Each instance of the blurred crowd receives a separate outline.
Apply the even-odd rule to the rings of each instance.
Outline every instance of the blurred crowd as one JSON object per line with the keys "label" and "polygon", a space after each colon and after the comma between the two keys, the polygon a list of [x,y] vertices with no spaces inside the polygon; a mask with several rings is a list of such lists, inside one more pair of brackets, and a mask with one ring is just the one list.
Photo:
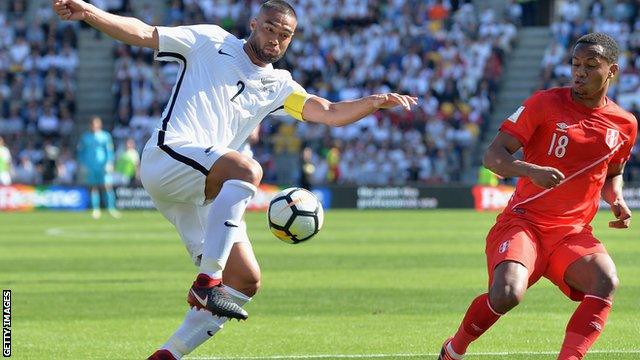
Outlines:
{"label": "blurred crowd", "polygon": [[[298,25],[295,38],[286,56],[274,66],[287,69],[308,91],[334,101],[347,100],[378,92],[399,92],[420,97],[420,105],[413,112],[395,111],[378,112],[353,125],[337,129],[297,122],[290,118],[268,118],[262,123],[259,142],[253,145],[254,154],[265,170],[264,182],[283,184],[307,183],[312,184],[403,184],[407,182],[436,183],[461,180],[461,173],[471,165],[471,152],[490,112],[505,58],[512,49],[517,32],[517,14],[508,21],[488,10],[479,12],[471,2],[399,0],[384,2],[369,0],[334,0],[326,2],[304,0],[296,2]],[[171,92],[178,70],[178,64],[154,62],[152,51],[117,44],[114,51],[116,59],[114,92],[117,118],[114,138],[132,135],[138,140],[144,139],[152,131]],[[241,38],[248,36],[248,24],[252,15],[256,14],[261,1],[212,1],[172,0],[164,14],[157,14],[147,4],[134,14],[149,23],[171,25],[216,23]]]}
{"label": "blurred crowd", "polygon": [[[586,7],[578,0],[567,0],[560,3],[556,17],[551,25],[552,41],[545,51],[541,66],[542,74],[540,88],[546,88],[569,85],[571,80],[571,55],[570,46],[581,36],[590,32],[604,32],[615,38],[621,48],[619,60],[619,73],[609,90],[608,96],[618,103],[622,107],[640,119],[640,2],[631,0],[617,0],[613,1],[593,0]],[[624,176],[627,180],[640,181],[640,146],[635,145]]]}
{"label": "blurred crowd", "polygon": [[73,183],[76,169],[73,149],[74,141],[72,137],[76,107],[75,94],[76,84],[75,71],[78,64],[76,24],[58,22],[48,2],[32,10],[32,16],[27,20],[28,1],[16,0],[0,4],[0,88],[0,151],[0,172],[8,175],[0,175],[1,183],[12,181],[18,183]]}
{"label": "blurred crowd", "polygon": [[[514,45],[524,11],[518,1],[509,1],[503,14],[476,8],[471,1],[437,0],[331,0],[325,1],[301,0],[295,2],[299,27],[287,55],[273,66],[288,69],[309,92],[337,102],[379,92],[408,93],[419,97],[419,105],[411,111],[380,111],[350,126],[334,128],[296,121],[288,117],[270,117],[261,123],[259,141],[253,145],[254,157],[264,166],[264,182],[283,184],[404,184],[408,182],[428,184],[473,180],[463,175],[476,172],[471,169],[478,137],[487,124],[505,61]],[[44,183],[73,184],[79,180],[75,146],[81,130],[75,104],[78,23],[57,21],[48,2],[18,0],[0,4],[0,103],[0,181],[5,168],[14,183]],[[614,35],[624,48],[619,79],[610,93],[621,105],[637,113],[640,106],[640,25],[637,2],[629,1],[593,1],[589,8],[574,0],[560,1],[556,18],[551,27],[554,39],[544,55],[540,88],[566,84],[570,74],[567,49],[576,38],[589,31],[603,31]],[[179,71],[178,64],[153,61],[152,50],[114,44],[113,124],[105,123],[113,136],[117,157],[140,151],[160,118]],[[249,35],[248,23],[259,7],[261,0],[168,0],[161,7],[149,0],[134,4],[127,0],[91,0],[97,6],[116,13],[137,17],[150,24],[174,26],[201,23],[216,23],[242,39]],[[639,179],[638,167],[628,173],[628,178]],[[631,164],[638,164],[637,148]]]}

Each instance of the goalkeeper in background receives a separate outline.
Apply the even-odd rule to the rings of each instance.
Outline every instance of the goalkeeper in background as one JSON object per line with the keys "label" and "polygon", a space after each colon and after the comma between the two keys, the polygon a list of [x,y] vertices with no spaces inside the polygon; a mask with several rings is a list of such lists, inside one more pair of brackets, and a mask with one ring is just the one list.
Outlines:
{"label": "goalkeeper in background", "polygon": [[101,215],[101,207],[100,196],[101,192],[105,194],[105,201],[108,212],[115,218],[119,218],[121,215],[115,208],[115,196],[112,186],[111,173],[113,172],[114,150],[112,138],[110,134],[102,129],[102,122],[99,117],[95,116],[90,120],[90,131],[85,132],[81,137],[78,146],[78,159],[81,169],[82,182],[90,188],[92,211],[92,217],[97,220]]}

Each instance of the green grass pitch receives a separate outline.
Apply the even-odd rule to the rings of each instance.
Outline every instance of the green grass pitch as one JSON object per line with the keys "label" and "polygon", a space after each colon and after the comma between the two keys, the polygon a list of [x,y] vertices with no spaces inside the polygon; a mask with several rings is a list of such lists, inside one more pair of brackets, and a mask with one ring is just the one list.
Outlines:
{"label": "green grass pitch", "polygon": [[[278,242],[268,231],[264,213],[248,214],[249,235],[264,273],[262,290],[247,307],[251,319],[244,323],[230,322],[217,336],[186,358],[197,359],[435,359],[443,340],[455,331],[471,299],[485,289],[484,237],[497,214],[466,211],[330,211],[326,213],[325,227],[316,238],[297,246]],[[0,213],[0,287],[12,290],[12,359],[144,359],[176,329],[187,309],[185,294],[196,272],[171,225],[156,212],[126,212],[121,220],[104,217],[94,222],[87,213]],[[554,359],[562,339],[565,325],[576,305],[567,299],[544,278],[528,292],[525,301],[470,347],[468,359]],[[586,359],[640,359],[640,222],[625,231],[606,228],[610,213],[601,212],[594,222],[595,234],[604,242],[617,264],[621,284],[607,328]]]}

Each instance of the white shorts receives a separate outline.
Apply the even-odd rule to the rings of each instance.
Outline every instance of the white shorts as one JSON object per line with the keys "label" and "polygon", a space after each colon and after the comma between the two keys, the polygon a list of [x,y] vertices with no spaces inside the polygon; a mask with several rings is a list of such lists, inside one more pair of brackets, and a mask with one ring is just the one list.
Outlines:
{"label": "white shorts", "polygon": [[140,168],[140,177],[144,187],[154,200],[187,203],[205,205],[205,191],[206,176],[213,165],[221,156],[233,150],[226,148],[219,148],[197,144],[181,139],[165,139],[162,148],[157,145],[157,131],[146,144],[142,154]]}
{"label": "white shorts", "polygon": [[[205,185],[206,175],[214,163],[222,156],[232,150],[227,148],[208,147],[185,141],[165,141],[165,146],[161,147],[157,146],[157,132],[148,141],[143,151],[140,167],[140,177],[145,189],[150,195],[156,207],[175,227],[195,264],[199,264],[199,257],[202,253],[202,246],[210,204],[205,201]],[[246,226],[243,221],[244,231],[239,232],[243,235],[235,242],[249,241],[246,235]]]}

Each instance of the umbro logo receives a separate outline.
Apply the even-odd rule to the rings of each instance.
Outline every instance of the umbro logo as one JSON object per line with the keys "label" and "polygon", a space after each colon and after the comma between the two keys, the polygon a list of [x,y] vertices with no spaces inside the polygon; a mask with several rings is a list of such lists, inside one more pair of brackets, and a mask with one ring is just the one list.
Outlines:
{"label": "umbro logo", "polygon": [[233,57],[235,57],[229,53],[223,51],[221,47],[218,51],[219,54],[228,56]]}
{"label": "umbro logo", "polygon": [[236,227],[237,229],[238,225],[235,224],[228,220],[224,222],[224,225],[227,227]]}
{"label": "umbro logo", "polygon": [[260,80],[262,84],[263,85],[267,85],[275,82],[278,80],[271,78],[261,78]]}
{"label": "umbro logo", "polygon": [[557,127],[556,130],[562,132],[567,132],[567,130],[570,126],[563,122],[561,122],[556,124]]}

